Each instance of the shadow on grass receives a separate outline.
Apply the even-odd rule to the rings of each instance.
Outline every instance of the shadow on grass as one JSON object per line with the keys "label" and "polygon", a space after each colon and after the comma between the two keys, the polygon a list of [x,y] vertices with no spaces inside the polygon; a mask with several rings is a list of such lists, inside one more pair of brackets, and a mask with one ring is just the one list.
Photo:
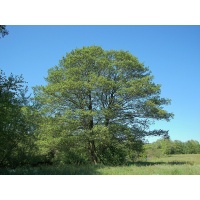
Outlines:
{"label": "shadow on grass", "polygon": [[137,162],[131,163],[131,165],[140,166],[146,166],[161,165],[181,165],[188,164],[193,165],[193,163],[187,162],[174,161],[170,162],[153,162],[149,161],[147,162],[143,161],[139,161]]}
{"label": "shadow on grass", "polygon": [[71,165],[57,166],[53,166],[45,165],[47,166],[29,167],[30,166],[19,167],[15,169],[5,168],[0,168],[0,175],[99,175],[102,173],[99,173],[97,169],[105,167],[102,165],[89,165],[79,166]]}
{"label": "shadow on grass", "polygon": [[[99,164],[97,165],[84,165],[80,166],[70,165],[57,166],[49,165],[43,165],[35,167],[27,166],[19,167],[14,169],[8,168],[0,168],[0,175],[99,175],[103,174],[99,172],[99,168],[100,169],[107,167],[113,167],[115,166],[107,166]],[[124,166],[136,166],[140,167],[145,166],[164,165],[181,165],[188,164],[192,165],[195,163],[187,162],[174,161],[170,162],[160,162],[142,161],[139,161],[135,162],[131,162],[127,165]],[[121,166],[117,166],[115,167],[120,167]]]}

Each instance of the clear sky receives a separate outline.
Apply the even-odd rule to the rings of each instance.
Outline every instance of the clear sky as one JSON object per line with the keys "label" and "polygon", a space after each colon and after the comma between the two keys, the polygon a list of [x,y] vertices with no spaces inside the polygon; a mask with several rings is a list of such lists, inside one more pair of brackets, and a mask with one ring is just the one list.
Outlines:
{"label": "clear sky", "polygon": [[[172,140],[177,140],[186,141],[192,139],[200,141],[200,48],[200,26],[138,26],[134,25],[126,26],[60,26],[7,26],[9,35],[0,40],[0,68],[5,72],[7,76],[12,72],[15,76],[22,74],[29,87],[29,92],[32,93],[31,87],[45,84],[44,77],[46,77],[48,69],[58,64],[59,60],[68,52],[76,48],[80,48],[84,46],[97,45],[106,50],[125,50],[130,52],[142,62],[149,67],[155,77],[154,82],[162,85],[161,90],[161,96],[172,100],[171,105],[166,107],[169,112],[173,112],[176,116],[169,122],[162,121],[156,123],[154,127],[169,130],[169,134]],[[154,141],[158,138],[149,138],[149,141]]]}

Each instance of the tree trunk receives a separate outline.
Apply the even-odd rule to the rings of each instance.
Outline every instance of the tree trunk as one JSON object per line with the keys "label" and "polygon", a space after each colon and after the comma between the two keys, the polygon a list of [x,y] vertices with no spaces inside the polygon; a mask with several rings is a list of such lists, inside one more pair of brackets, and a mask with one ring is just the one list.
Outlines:
{"label": "tree trunk", "polygon": [[96,148],[94,140],[91,140],[89,143],[89,149],[92,162],[92,163],[96,165],[98,161],[98,159],[96,153]]}
{"label": "tree trunk", "polygon": [[108,118],[106,118],[105,121],[105,126],[107,127],[109,124],[110,119]]}
{"label": "tree trunk", "polygon": [[[92,162],[95,164],[97,164],[98,160],[97,161],[96,149],[95,142],[94,140],[90,140],[89,143],[89,151],[91,158]],[[91,92],[88,97],[89,97],[89,103],[88,108],[91,112],[93,108],[92,107],[92,99]],[[91,133],[93,133],[92,131],[94,124],[92,115],[89,122],[89,128],[91,131]]]}
{"label": "tree trunk", "polygon": [[[108,105],[107,110],[109,110],[109,112],[112,112],[112,106],[114,103],[114,90],[113,90],[108,100]],[[107,127],[109,125],[110,121],[110,117],[109,116],[105,116],[105,126]]]}

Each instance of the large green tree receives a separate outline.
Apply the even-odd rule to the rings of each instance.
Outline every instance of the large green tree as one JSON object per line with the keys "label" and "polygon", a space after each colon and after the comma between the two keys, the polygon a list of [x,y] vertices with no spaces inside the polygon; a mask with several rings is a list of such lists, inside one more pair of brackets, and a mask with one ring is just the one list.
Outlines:
{"label": "large green tree", "polygon": [[[45,137],[51,135],[52,140],[56,138],[55,133],[59,133],[63,145],[73,138],[77,138],[80,144],[79,147],[85,149],[85,151],[81,150],[85,156],[89,158],[94,163],[101,162],[105,163],[110,160],[118,160],[123,163],[127,155],[134,155],[134,151],[141,150],[140,146],[142,138],[151,135],[167,135],[168,131],[158,130],[149,131],[149,125],[156,120],[169,120],[174,115],[164,110],[162,106],[170,103],[170,99],[160,98],[160,85],[153,83],[153,77],[149,69],[139,62],[137,58],[127,51],[118,51],[112,50],[106,51],[96,45],[74,50],[67,54],[59,63],[59,65],[48,70],[47,86],[39,86],[35,87],[35,99],[41,112],[43,113],[44,119],[56,121],[57,132],[53,126],[48,126],[49,130]],[[42,127],[45,128],[45,120]]]}

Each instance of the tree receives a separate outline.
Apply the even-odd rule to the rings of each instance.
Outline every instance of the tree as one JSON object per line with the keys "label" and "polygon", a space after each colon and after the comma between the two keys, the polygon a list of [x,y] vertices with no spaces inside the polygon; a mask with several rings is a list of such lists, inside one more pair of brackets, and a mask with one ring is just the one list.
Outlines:
{"label": "tree", "polygon": [[174,143],[174,146],[175,154],[185,154],[186,153],[185,148],[185,143],[181,141],[177,140],[176,140],[172,143]]}
{"label": "tree", "polygon": [[158,140],[154,142],[149,144],[145,144],[145,148],[147,156],[150,157],[161,157],[165,155],[175,154],[176,152],[176,148],[174,142],[168,138],[161,138],[163,139],[158,139]]}
{"label": "tree", "polygon": [[63,127],[62,132],[65,136],[66,140],[71,137],[78,137],[87,151],[87,153],[93,163],[102,162],[106,159],[107,161],[116,156],[123,162],[128,154],[131,155],[130,151],[135,151],[134,147],[147,135],[168,135],[168,131],[160,130],[149,131],[148,129],[150,124],[157,120],[163,119],[168,121],[174,116],[163,109],[162,105],[168,105],[171,100],[160,97],[160,85],[153,83],[153,77],[149,69],[139,62],[137,58],[130,53],[125,51],[113,51],[115,50],[106,51],[96,45],[89,47],[84,47],[80,49],[76,49],[69,53],[60,61],[59,65],[48,70],[47,86],[39,86],[35,87],[35,100],[40,107],[40,110],[46,118],[56,118],[58,127]]}
{"label": "tree", "polygon": [[7,30],[5,25],[0,25],[0,38],[6,36],[4,35],[8,35],[9,32]]}
{"label": "tree", "polygon": [[196,154],[200,153],[200,145],[198,141],[192,140],[187,140],[189,141],[185,142],[185,150],[187,154]]}
{"label": "tree", "polygon": [[27,89],[24,85],[24,81],[22,76],[13,76],[12,74],[7,78],[3,72],[4,71],[0,71],[0,166],[12,166],[16,164],[22,162],[20,155],[23,153],[22,149],[24,149],[24,145],[28,143],[30,132],[30,127],[27,122],[24,110],[27,106],[28,102],[28,97],[25,96]]}

